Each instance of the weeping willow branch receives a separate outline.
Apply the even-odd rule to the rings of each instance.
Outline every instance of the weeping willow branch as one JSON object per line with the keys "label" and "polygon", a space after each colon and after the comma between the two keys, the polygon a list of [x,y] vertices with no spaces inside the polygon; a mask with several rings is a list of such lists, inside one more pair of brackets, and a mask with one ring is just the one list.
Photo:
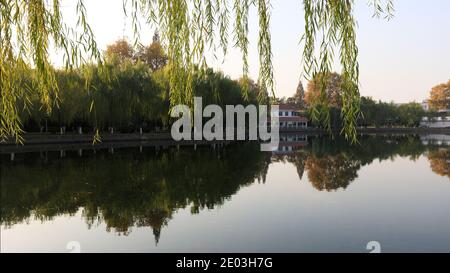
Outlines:
{"label": "weeping willow branch", "polygon": [[[341,113],[343,122],[343,127],[342,132],[346,138],[356,142],[356,122],[360,113],[359,79],[358,48],[356,42],[356,21],[353,12],[354,4],[354,0],[341,0],[337,1],[325,0],[303,0],[305,12],[305,32],[302,38],[305,44],[303,53],[304,69],[308,79],[311,80],[319,78],[320,94],[313,103],[310,110],[312,118],[323,125],[331,133],[329,97],[326,93],[328,78],[332,70],[332,66],[335,56],[335,50],[339,50],[339,60],[342,67],[342,77],[343,79],[341,87],[342,105]],[[384,13],[388,19],[392,18],[393,6],[390,0],[386,1],[386,6],[382,6],[381,0],[372,0],[369,4],[374,7],[374,16],[379,17]]]}
{"label": "weeping willow branch", "polygon": [[[132,28],[135,40],[134,45],[139,44],[139,36],[143,29],[139,19],[144,17],[147,24],[158,29],[169,58],[168,66],[170,82],[170,102],[172,106],[181,103],[192,105],[194,93],[192,84],[194,72],[198,69],[202,72],[207,66],[205,53],[220,48],[225,56],[227,53],[230,32],[233,32],[233,44],[242,51],[243,67],[242,72],[244,81],[248,81],[249,66],[248,57],[249,9],[255,8],[259,17],[258,53],[260,66],[258,81],[260,93],[258,97],[260,101],[265,101],[269,95],[275,97],[274,88],[270,26],[271,5],[269,0],[123,0],[123,12],[132,18]],[[58,103],[58,87],[55,77],[55,72],[50,62],[49,51],[58,50],[63,54],[64,68],[69,69],[91,62],[102,63],[101,55],[96,43],[94,34],[88,22],[87,11],[83,0],[77,0],[75,8],[78,16],[77,26],[73,28],[67,26],[61,13],[61,0],[0,0],[1,11],[0,18],[1,57],[0,62],[1,93],[0,104],[0,138],[4,139],[12,135],[19,143],[23,132],[19,114],[23,107],[29,107],[29,94],[38,95],[42,105],[49,113]],[[303,0],[305,15],[305,27],[303,59],[306,73],[311,78],[318,74],[325,75],[331,71],[331,65],[335,56],[334,50],[339,50],[339,59],[342,66],[343,84],[343,103],[342,114],[344,122],[343,132],[347,138],[355,139],[356,135],[355,123],[359,113],[359,94],[358,85],[359,73],[357,59],[358,52],[355,33],[356,24],[353,12],[354,0]],[[312,109],[313,117],[329,125],[328,103],[323,94]],[[374,16],[390,18],[393,11],[392,1],[370,0],[370,4],[374,9]],[[31,84],[23,80],[24,71],[32,71],[33,77]],[[326,80],[323,76],[322,93],[326,90]],[[248,89],[245,89],[243,96],[248,98]]]}
{"label": "weeping willow branch", "polygon": [[[87,13],[83,1],[79,0],[76,4],[76,9],[78,16],[77,29],[72,29],[64,24],[60,8],[60,0],[47,1],[37,0],[22,1],[14,0],[1,0],[0,27],[0,69],[1,75],[0,136],[2,140],[10,136],[15,137],[17,142],[22,142],[22,126],[19,116],[21,109],[21,105],[25,108],[29,107],[30,95],[37,95],[46,111],[50,113],[53,107],[58,105],[59,98],[58,93],[58,86],[55,76],[55,71],[50,62],[49,51],[56,47],[63,52],[64,67],[68,69],[86,62],[86,58],[100,60],[100,55],[93,32],[87,22]],[[24,82],[24,75],[32,73],[32,83]]]}

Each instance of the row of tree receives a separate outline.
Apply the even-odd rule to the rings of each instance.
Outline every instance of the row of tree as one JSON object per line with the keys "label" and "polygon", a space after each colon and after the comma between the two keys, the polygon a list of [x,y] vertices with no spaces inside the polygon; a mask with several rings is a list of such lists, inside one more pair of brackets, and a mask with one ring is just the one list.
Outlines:
{"label": "row of tree", "polygon": [[[450,109],[450,79],[448,83],[435,86],[430,93],[430,98],[428,102],[430,107],[430,111],[425,111],[421,104],[414,102],[403,104],[396,104],[392,102],[388,102],[376,101],[370,97],[361,97],[360,105],[361,113],[358,120],[358,126],[383,127],[397,126],[414,127],[419,126],[421,120],[424,116],[431,117],[438,115],[439,111]],[[320,101],[326,104],[330,111],[330,121],[332,127],[340,127],[342,123],[341,119],[342,99],[342,85],[343,81],[342,76],[337,73],[331,73],[326,76],[319,74],[308,82],[306,92],[301,82],[299,83],[295,95],[289,98],[284,98],[279,102],[296,104],[301,108],[308,109],[313,105]],[[322,87],[325,83],[326,88],[322,91]]]}
{"label": "row of tree", "polygon": [[[33,106],[40,105],[38,96],[32,97],[30,102],[21,102],[30,107],[22,112],[21,117],[27,131],[48,130],[58,132],[60,127],[74,130],[79,126],[104,130],[113,127],[123,131],[133,131],[139,128],[150,130],[156,127],[166,127],[170,122],[169,114],[170,102],[170,82],[168,70],[168,59],[160,42],[158,34],[154,34],[152,43],[148,46],[140,46],[135,50],[126,39],[121,39],[108,46],[104,53],[105,62],[102,66],[88,65],[76,70],[60,70],[55,73],[59,87],[59,105],[50,112]],[[232,80],[221,73],[209,69],[205,71],[201,70],[194,74],[193,87],[195,95],[203,97],[204,103],[229,104],[239,104],[256,103],[260,88],[252,81]],[[295,104],[306,110],[320,102],[325,103],[330,112],[330,123],[333,128],[342,126],[341,112],[342,106],[342,76],[336,73],[330,73],[326,76],[319,74],[308,83],[306,93],[301,81],[293,97],[280,99],[279,102]],[[418,103],[398,104],[375,101],[369,97],[361,97],[361,114],[358,120],[358,126],[373,126],[377,127],[396,126],[414,127],[419,125],[422,117],[433,113],[426,113]],[[440,84],[432,89],[429,104],[434,110],[450,109],[450,81],[446,84]],[[244,99],[244,86],[249,88],[249,100]],[[32,75],[24,75],[24,80],[32,83]],[[324,82],[327,88],[322,89]]]}
{"label": "row of tree", "polygon": [[413,102],[405,104],[401,104],[397,105],[392,102],[388,103],[380,101],[376,101],[369,97],[361,97],[361,115],[358,123],[360,126],[379,127],[387,126],[390,127],[394,126],[415,127],[419,126],[422,119],[426,114],[425,110],[423,108],[419,103]]}
{"label": "row of tree", "polygon": [[[33,107],[39,104],[39,97],[32,97],[29,109],[22,111],[21,118],[27,131],[42,131],[59,132],[60,128],[68,130],[76,130],[80,126],[85,127],[84,131],[96,129],[105,131],[112,127],[123,132],[135,131],[140,129],[149,130],[165,127],[170,123],[169,112],[170,104],[169,100],[170,94],[167,58],[156,34],[152,44],[147,47],[140,47],[136,50],[125,40],[120,40],[106,48],[104,64],[100,66],[94,65],[86,65],[80,69],[67,71],[63,70],[55,71],[59,87],[59,105],[49,112],[44,109]],[[252,81],[232,80],[220,72],[216,72],[211,69],[202,70],[198,69],[193,75],[193,89],[196,96],[201,96],[205,104],[233,105],[253,103],[257,103],[258,86]],[[244,84],[248,85],[248,100],[243,100]]]}

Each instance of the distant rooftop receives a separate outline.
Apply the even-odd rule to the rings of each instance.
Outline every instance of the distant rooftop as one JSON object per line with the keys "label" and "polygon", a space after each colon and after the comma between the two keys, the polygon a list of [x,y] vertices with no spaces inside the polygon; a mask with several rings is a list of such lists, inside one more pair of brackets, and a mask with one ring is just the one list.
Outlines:
{"label": "distant rooftop", "polygon": [[285,104],[281,103],[280,105],[279,103],[279,109],[282,110],[297,110],[297,111],[301,110],[301,107],[295,104]]}

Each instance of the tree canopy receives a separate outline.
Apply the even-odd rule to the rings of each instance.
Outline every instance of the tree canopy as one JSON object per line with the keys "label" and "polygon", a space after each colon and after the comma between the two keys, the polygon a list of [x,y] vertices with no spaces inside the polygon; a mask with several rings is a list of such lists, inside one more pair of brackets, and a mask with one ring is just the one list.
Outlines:
{"label": "tree canopy", "polygon": [[119,62],[124,62],[124,61],[133,59],[135,54],[133,48],[130,44],[126,39],[121,39],[119,40],[118,40],[114,43],[107,46],[106,53],[105,51],[106,58],[110,59],[117,58]]}
{"label": "tree canopy", "polygon": [[301,108],[305,108],[305,91],[303,85],[301,81],[299,81],[296,91],[293,98],[295,104],[300,106]]}
{"label": "tree canopy", "polygon": [[[65,128],[67,132],[76,132],[79,126],[83,127],[86,132],[93,130],[106,131],[112,127],[121,132],[135,132],[139,130],[149,131],[170,126],[169,109],[170,105],[169,96],[170,89],[168,67],[164,66],[156,70],[152,64],[133,57],[137,51],[127,52],[126,59],[121,52],[109,52],[108,57],[101,66],[95,65],[86,66],[82,69],[62,70],[56,70],[56,79],[60,87],[58,108],[49,113],[39,107],[39,99],[35,96],[30,97],[31,105],[29,109],[20,111],[20,118],[23,123],[23,128],[30,132],[39,132],[45,125],[45,132],[56,133]],[[208,69],[202,72],[198,68],[193,74],[193,83],[195,95],[202,97],[204,102],[208,104],[215,103],[222,106],[253,103],[257,103],[258,87],[251,79],[244,82],[249,85],[249,97],[245,101],[242,95],[244,87],[242,81],[233,80],[221,73]],[[94,109],[90,111],[91,102],[95,102]],[[89,88],[85,89],[85,84],[88,80]],[[112,45],[123,42],[120,40]],[[27,76],[34,76],[34,72]],[[160,59],[165,57],[160,55]]]}
{"label": "tree canopy", "polygon": [[450,80],[446,83],[440,84],[432,88],[430,92],[430,96],[429,103],[430,107],[436,110],[446,110],[450,109]]}
{"label": "tree canopy", "polygon": [[[34,0],[26,1],[0,0],[0,39],[1,96],[0,105],[1,118],[0,129],[0,138],[14,136],[19,141],[22,129],[17,101],[21,99],[25,101],[32,95],[38,96],[42,105],[50,112],[58,103],[59,89],[49,55],[51,50],[58,50],[63,53],[64,67],[68,69],[92,62],[102,62],[102,57],[89,22],[88,12],[82,0],[76,1],[77,22],[76,26],[68,25],[60,9],[62,0]],[[180,103],[192,104],[194,94],[192,81],[195,67],[206,69],[205,51],[220,48],[226,54],[230,38],[232,32],[233,44],[241,50],[243,58],[243,79],[248,78],[248,20],[250,7],[256,7],[259,25],[258,48],[260,68],[258,81],[260,98],[266,98],[268,93],[274,96],[272,54],[270,26],[270,15],[271,5],[269,0],[123,0],[123,11],[132,18],[135,37],[135,45],[139,43],[139,35],[142,30],[139,18],[143,16],[148,24],[155,26],[160,30],[162,42],[167,51],[170,80],[170,102],[172,106]],[[317,74],[330,72],[335,49],[339,50],[338,58],[341,64],[343,81],[342,109],[345,137],[356,139],[356,121],[359,114],[359,72],[357,59],[358,51],[355,31],[354,0],[335,1],[331,0],[303,0],[305,15],[304,49],[303,54],[304,66],[307,77],[312,77]],[[393,10],[392,0],[370,0],[370,5],[374,6],[374,14],[379,17],[385,14],[389,19]],[[37,71],[30,85],[23,80],[23,71],[31,69]],[[319,111],[327,111],[326,107]]]}
{"label": "tree canopy", "polygon": [[420,125],[420,122],[425,115],[425,111],[419,103],[413,102],[398,105],[392,102],[388,103],[389,102],[376,101],[369,97],[361,97],[361,115],[358,121],[358,125],[362,126],[377,127],[388,127],[392,126],[401,127],[401,126],[408,127],[416,127]]}
{"label": "tree canopy", "polygon": [[[335,72],[331,73],[328,72],[326,76],[322,74],[318,74],[309,82],[307,87],[307,91],[305,95],[305,101],[309,106],[313,106],[319,103],[326,103],[328,107],[332,107],[341,108],[342,106],[343,80],[342,76]],[[326,85],[325,92],[322,92],[321,85],[324,80]]]}
{"label": "tree canopy", "polygon": [[159,33],[158,35],[157,31],[153,37],[153,42],[148,46],[139,46],[139,49],[136,55],[136,59],[140,60],[149,65],[152,71],[155,71],[160,69],[167,65],[168,59],[166,54],[160,42]]}

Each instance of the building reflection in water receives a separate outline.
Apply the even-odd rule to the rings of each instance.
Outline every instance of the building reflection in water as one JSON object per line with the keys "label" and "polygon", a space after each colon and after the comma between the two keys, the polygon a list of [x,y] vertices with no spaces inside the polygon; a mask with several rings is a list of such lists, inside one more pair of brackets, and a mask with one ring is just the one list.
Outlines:
{"label": "building reflection in water", "polygon": [[308,136],[303,134],[287,133],[280,135],[280,141],[278,149],[272,153],[272,162],[287,162],[293,164],[296,168],[300,181],[303,177],[305,166],[305,162],[307,158],[307,154],[305,149],[308,145]]}

